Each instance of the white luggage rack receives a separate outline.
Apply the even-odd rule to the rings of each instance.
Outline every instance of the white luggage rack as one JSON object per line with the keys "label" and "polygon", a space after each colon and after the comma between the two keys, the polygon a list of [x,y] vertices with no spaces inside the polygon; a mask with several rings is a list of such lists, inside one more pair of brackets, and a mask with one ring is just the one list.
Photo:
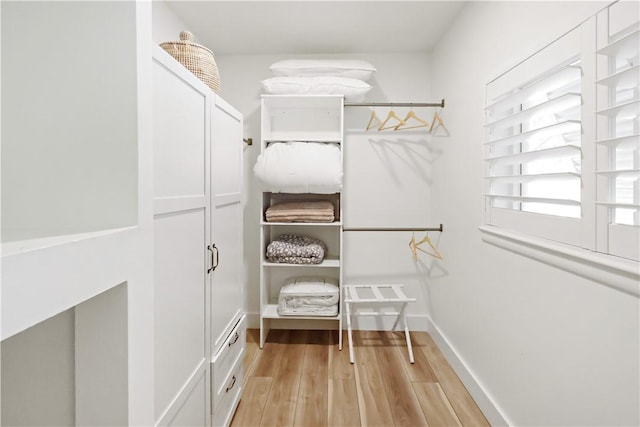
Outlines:
{"label": "white luggage rack", "polygon": [[[404,293],[402,284],[364,284],[360,285],[344,285],[344,301],[346,310],[347,318],[348,340],[350,361],[353,365],[355,359],[354,355],[352,335],[352,316],[397,316],[394,324],[391,330],[395,330],[399,322],[402,321],[404,329],[407,345],[410,363],[414,364],[414,359],[408,325],[406,315],[406,307],[407,303],[416,301],[416,299],[407,297]],[[357,311],[356,307],[351,307],[358,304],[372,305],[389,304],[400,304],[400,311]]]}

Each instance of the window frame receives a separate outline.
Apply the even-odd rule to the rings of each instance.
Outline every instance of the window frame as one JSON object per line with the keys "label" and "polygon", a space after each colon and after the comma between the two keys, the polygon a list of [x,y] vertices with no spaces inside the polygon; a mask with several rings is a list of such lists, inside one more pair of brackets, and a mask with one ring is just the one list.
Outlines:
{"label": "window frame", "polygon": [[[597,200],[609,200],[611,187],[609,182],[605,183],[598,169],[604,161],[608,161],[609,147],[596,141],[605,139],[608,132],[603,126],[604,118],[598,116],[597,112],[602,103],[604,88],[598,87],[597,78],[602,76],[602,59],[596,53],[597,48],[607,44],[621,33],[611,29],[612,16],[610,10],[615,3],[526,58],[544,54],[545,49],[576,31],[581,33],[582,97],[583,101],[581,117],[582,127],[581,204],[582,214],[580,219],[553,216],[493,207],[490,198],[485,196],[485,223],[479,227],[482,241],[554,266],[634,296],[640,297],[640,261],[619,248],[628,248],[640,237],[640,227],[613,223],[609,220],[611,209]],[[485,195],[489,194],[490,179],[485,179]],[[489,163],[485,162],[485,177],[489,177]],[[617,10],[613,15],[629,16]],[[502,73],[490,82],[506,75],[508,71]],[[487,127],[485,142],[490,140]],[[635,22],[634,27],[640,30],[640,23]],[[490,152],[487,145],[485,156]]]}
{"label": "window frame", "polygon": [[[581,81],[581,96],[582,102],[580,122],[582,127],[581,146],[581,197],[580,202],[581,218],[574,218],[542,214],[496,207],[492,205],[491,197],[485,196],[485,224],[520,232],[530,235],[584,248],[591,250],[595,250],[595,234],[589,231],[595,217],[595,185],[586,186],[585,181],[591,185],[590,178],[595,171],[595,153],[593,141],[595,140],[595,120],[589,116],[589,111],[595,111],[595,59],[593,53],[595,49],[595,16],[582,24],[570,30],[487,83],[487,101],[490,97],[489,85],[497,86],[496,92],[506,91],[523,83],[532,77],[542,75],[577,58],[581,61],[582,76]],[[485,160],[485,195],[490,195],[489,162]],[[488,125],[486,129],[485,142],[490,141]],[[485,159],[489,157],[489,146],[486,147]]]}

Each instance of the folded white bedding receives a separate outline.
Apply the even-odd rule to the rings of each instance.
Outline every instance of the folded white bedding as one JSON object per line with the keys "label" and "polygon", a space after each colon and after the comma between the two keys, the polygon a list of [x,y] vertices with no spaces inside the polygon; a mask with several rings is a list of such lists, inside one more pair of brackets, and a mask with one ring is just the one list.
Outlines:
{"label": "folded white bedding", "polygon": [[281,288],[278,303],[278,313],[284,315],[334,316],[338,314],[339,291],[339,287],[334,279],[318,277],[298,277],[291,279]]}
{"label": "folded white bedding", "polygon": [[326,307],[312,306],[307,306],[307,305],[296,307],[286,304],[283,306],[279,306],[278,313],[284,316],[288,315],[303,316],[336,316],[338,313],[338,303]]}
{"label": "folded white bedding", "polygon": [[278,193],[302,193],[333,194],[341,191],[343,174],[340,148],[337,144],[295,141],[272,143],[260,154],[254,167],[254,174],[261,184],[263,191]]}

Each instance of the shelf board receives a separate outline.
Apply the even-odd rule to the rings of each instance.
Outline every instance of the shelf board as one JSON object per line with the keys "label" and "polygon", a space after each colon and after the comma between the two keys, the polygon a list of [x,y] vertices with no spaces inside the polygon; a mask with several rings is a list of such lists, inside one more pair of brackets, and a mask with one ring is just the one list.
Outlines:
{"label": "shelf board", "polygon": [[294,222],[271,222],[261,221],[260,225],[263,226],[310,226],[314,227],[321,226],[329,227],[334,226],[342,226],[342,221],[338,221],[321,223],[316,223]]}
{"label": "shelf board", "polygon": [[315,267],[320,268],[340,268],[340,260],[335,257],[327,257],[319,264],[300,264],[278,263],[274,263],[265,261],[261,264],[266,267],[292,267],[311,268]]}
{"label": "shelf board", "polygon": [[[325,137],[312,136],[296,139],[296,141],[308,142],[327,143],[331,143],[342,144],[342,138],[338,137]],[[290,139],[265,138],[264,141],[267,145],[271,143],[284,142],[289,142]]]}
{"label": "shelf board", "polygon": [[333,316],[307,316],[285,315],[280,315],[278,312],[278,304],[269,304],[264,306],[262,310],[262,318],[275,319],[283,319],[298,320],[302,319],[319,320],[339,320],[340,314]]}
{"label": "shelf board", "polygon": [[342,140],[342,135],[341,131],[335,130],[329,130],[307,131],[306,132],[291,130],[286,131],[281,131],[271,132],[268,136],[264,138],[264,146],[265,146],[272,142],[282,142],[297,141],[308,142],[331,143],[336,143],[341,144]]}
{"label": "shelf board", "polygon": [[289,109],[296,108],[300,109],[309,108],[335,108],[342,107],[344,98],[343,95],[321,94],[263,94],[261,96],[265,106],[271,108],[285,108]]}

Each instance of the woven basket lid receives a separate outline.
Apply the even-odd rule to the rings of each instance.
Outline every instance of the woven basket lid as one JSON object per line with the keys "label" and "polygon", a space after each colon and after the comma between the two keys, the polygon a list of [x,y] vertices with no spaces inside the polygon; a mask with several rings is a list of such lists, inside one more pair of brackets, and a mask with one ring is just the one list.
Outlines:
{"label": "woven basket lid", "polygon": [[194,36],[191,32],[187,31],[181,31],[179,35],[180,41],[166,42],[164,43],[171,43],[191,45],[191,46],[200,48],[205,50],[214,55],[212,51],[208,48],[195,42],[194,41]]}
{"label": "woven basket lid", "polygon": [[213,52],[209,49],[193,41],[194,37],[192,33],[188,31],[182,31],[180,34],[180,41],[174,41],[161,43],[160,46],[164,49],[184,66],[212,89],[215,93],[219,93],[220,83],[220,78]]}

